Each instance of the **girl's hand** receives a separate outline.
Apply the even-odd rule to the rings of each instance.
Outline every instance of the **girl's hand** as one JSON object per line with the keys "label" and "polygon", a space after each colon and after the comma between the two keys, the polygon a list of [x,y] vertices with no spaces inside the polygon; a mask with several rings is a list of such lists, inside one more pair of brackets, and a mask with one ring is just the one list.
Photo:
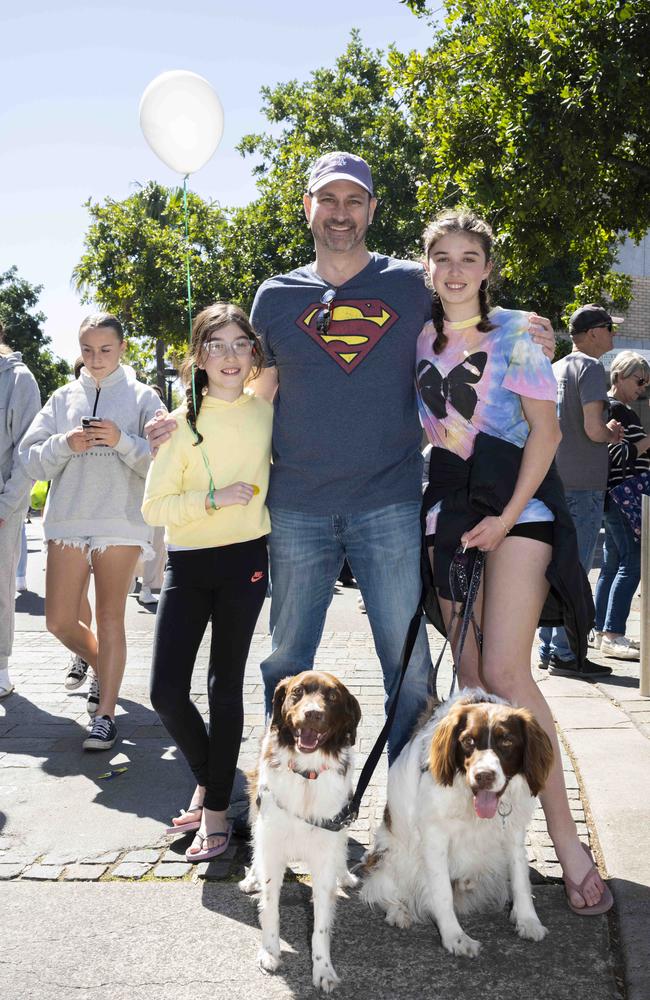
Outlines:
{"label": "girl's hand", "polygon": [[66,439],[69,446],[73,452],[81,453],[92,447],[87,438],[85,429],[79,425],[66,433]]}
{"label": "girl's hand", "polygon": [[170,417],[166,410],[158,409],[153,418],[146,423],[144,429],[144,434],[149,444],[151,452],[155,456],[161,444],[170,439],[172,434],[177,428],[177,423],[175,419]]}
{"label": "girl's hand", "polygon": [[[224,507],[238,504],[244,506],[248,505],[253,496],[260,491],[254,484],[249,484],[242,482],[236,482],[222,489],[214,491],[214,498],[215,502],[218,507]],[[207,493],[205,503],[206,510],[212,510],[209,493]]]}
{"label": "girl's hand", "polygon": [[89,426],[85,433],[91,445],[102,445],[110,447],[115,447],[119,441],[121,434],[120,428],[112,421],[107,419],[103,419]]}
{"label": "girl's hand", "polygon": [[492,516],[488,516],[483,519],[472,529],[461,536],[461,544],[465,545],[469,548],[475,547],[484,552],[494,551],[503,541],[505,537],[505,531],[504,522],[498,517]]}
{"label": "girl's hand", "polygon": [[535,313],[529,314],[529,332],[533,341],[541,346],[546,356],[552,361],[555,351],[555,335],[550,320]]}

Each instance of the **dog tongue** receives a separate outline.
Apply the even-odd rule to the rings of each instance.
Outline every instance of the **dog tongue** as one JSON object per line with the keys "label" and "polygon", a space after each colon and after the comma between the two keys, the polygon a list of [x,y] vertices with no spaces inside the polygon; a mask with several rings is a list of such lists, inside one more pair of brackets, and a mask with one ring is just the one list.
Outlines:
{"label": "dog tongue", "polygon": [[301,729],[298,742],[298,746],[301,751],[309,752],[314,750],[318,747],[319,734],[318,732],[310,729]]}
{"label": "dog tongue", "polygon": [[474,806],[476,814],[480,818],[493,818],[496,812],[498,804],[498,796],[494,791],[480,790],[474,798]]}

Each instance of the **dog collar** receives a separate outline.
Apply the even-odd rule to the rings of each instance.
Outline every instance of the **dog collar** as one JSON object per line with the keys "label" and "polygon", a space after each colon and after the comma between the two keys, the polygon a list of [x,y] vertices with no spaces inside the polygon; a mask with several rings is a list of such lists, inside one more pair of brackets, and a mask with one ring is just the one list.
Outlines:
{"label": "dog collar", "polygon": [[271,788],[267,785],[261,785],[258,790],[257,806],[260,806],[263,798],[269,795],[277,807],[293,818],[301,821],[311,826],[337,833],[349,827],[358,817],[358,809],[351,796],[341,810],[332,818],[325,818],[319,819],[301,816],[290,810],[278,800]]}
{"label": "dog collar", "polygon": [[303,771],[296,767],[294,762],[290,761],[288,764],[288,768],[293,772],[299,775],[306,780],[316,780],[320,774],[329,769],[328,767],[324,765],[317,770],[313,769]]}

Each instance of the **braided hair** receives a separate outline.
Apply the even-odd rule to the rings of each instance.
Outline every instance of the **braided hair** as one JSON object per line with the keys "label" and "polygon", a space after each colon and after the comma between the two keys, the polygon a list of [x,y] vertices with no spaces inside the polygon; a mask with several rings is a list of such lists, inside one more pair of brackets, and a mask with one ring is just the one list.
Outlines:
{"label": "braided hair", "polygon": [[[204,440],[197,428],[197,422],[204,396],[208,388],[208,377],[204,365],[207,357],[204,345],[215,332],[234,323],[253,344],[253,366],[249,377],[252,381],[261,371],[264,357],[261,343],[251,324],[247,314],[237,305],[224,302],[217,302],[203,309],[196,317],[193,323],[191,343],[186,357],[181,366],[180,373],[181,380],[186,388],[187,421],[195,436],[194,447]],[[194,403],[196,397],[196,408]]]}
{"label": "braided hair", "polygon": [[[439,215],[428,225],[423,234],[424,256],[424,266],[428,266],[430,254],[435,244],[444,236],[455,233],[464,233],[477,241],[484,252],[487,264],[492,258],[493,234],[490,225],[468,209],[462,208],[447,210]],[[449,340],[444,331],[444,307],[438,294],[432,287],[432,321],[437,334],[432,348],[435,354],[441,353]],[[479,289],[479,303],[481,319],[477,326],[478,331],[487,332],[495,328],[489,319],[490,303],[488,293],[488,281],[484,278]]]}

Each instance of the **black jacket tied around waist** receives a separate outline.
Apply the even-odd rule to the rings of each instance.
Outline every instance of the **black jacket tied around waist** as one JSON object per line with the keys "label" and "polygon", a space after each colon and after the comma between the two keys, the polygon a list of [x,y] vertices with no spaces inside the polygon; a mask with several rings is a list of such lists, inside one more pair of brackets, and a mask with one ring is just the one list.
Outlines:
{"label": "black jacket tied around waist", "polygon": [[[425,593],[424,607],[428,617],[439,631],[446,634],[434,587],[438,588],[443,597],[452,598],[449,589],[449,567],[463,533],[476,525],[486,516],[500,515],[513,494],[519,473],[523,448],[480,431],[476,437],[473,455],[467,461],[441,447],[431,450],[429,484],[424,494],[422,513],[423,532],[428,510],[442,501],[436,524],[433,578],[427,552],[423,550],[422,567]],[[567,505],[561,480],[553,463],[534,495],[554,514],[552,556],[545,575],[551,586],[538,623],[542,626],[565,626],[570,646],[580,664],[586,658],[587,638],[594,621],[594,605],[589,581],[579,559],[575,527]],[[503,614],[508,615],[508,607],[503,607]]]}

